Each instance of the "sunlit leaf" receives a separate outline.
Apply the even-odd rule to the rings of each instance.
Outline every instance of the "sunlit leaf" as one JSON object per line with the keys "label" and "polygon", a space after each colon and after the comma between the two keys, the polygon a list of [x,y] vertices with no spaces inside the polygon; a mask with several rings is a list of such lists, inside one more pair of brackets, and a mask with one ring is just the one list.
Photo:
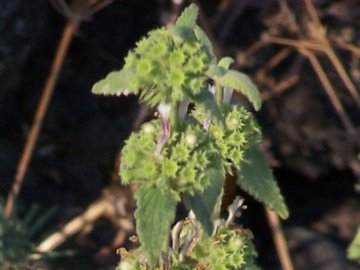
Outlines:
{"label": "sunlit leaf", "polygon": [[137,90],[130,90],[129,84],[129,80],[131,77],[132,73],[127,70],[122,69],[124,70],[116,71],[112,72],[107,75],[105,79],[103,79],[98,82],[93,86],[92,91],[94,94],[113,95],[119,95],[123,94],[126,95],[130,93],[132,93],[136,94]]}
{"label": "sunlit leaf", "polygon": [[205,32],[197,25],[194,28],[194,33],[196,37],[200,42],[201,43],[205,46],[210,54],[214,59],[215,61],[215,56],[212,44],[211,43]]}
{"label": "sunlit leaf", "polygon": [[359,262],[360,262],[360,228],[359,228],[355,236],[355,237],[351,243],[347,251],[347,255],[349,259],[355,260]]}
{"label": "sunlit leaf", "polygon": [[224,75],[218,78],[215,78],[216,82],[217,82],[223,87],[233,89],[241,93],[248,98],[256,110],[260,109],[262,103],[260,94],[257,88],[252,82],[248,76],[240,72],[232,70],[227,70]]}
{"label": "sunlit leaf", "polygon": [[220,62],[219,60],[218,66],[225,69],[229,69],[230,65],[234,63],[234,59],[230,57],[225,57],[221,59],[220,58]]}
{"label": "sunlit leaf", "polygon": [[137,200],[137,208],[135,212],[135,215],[137,227],[137,231],[141,244],[141,248],[145,251],[149,258],[151,264],[155,264],[160,255],[161,251],[166,247],[171,224],[175,217],[176,200],[169,194],[164,194],[158,189],[154,187],[143,186],[136,192],[135,196]]}
{"label": "sunlit leaf", "polygon": [[178,27],[187,27],[191,28],[195,27],[198,14],[199,11],[198,8],[195,4],[191,4],[191,5],[184,9],[184,10],[176,21],[175,25]]}

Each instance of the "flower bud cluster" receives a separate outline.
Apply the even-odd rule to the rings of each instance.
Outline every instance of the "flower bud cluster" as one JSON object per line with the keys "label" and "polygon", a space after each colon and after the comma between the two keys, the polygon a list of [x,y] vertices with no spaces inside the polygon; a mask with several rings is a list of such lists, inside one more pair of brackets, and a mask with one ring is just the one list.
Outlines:
{"label": "flower bud cluster", "polygon": [[224,172],[222,164],[222,159],[209,135],[203,132],[197,123],[189,121],[184,121],[179,123],[179,128],[171,132],[171,136],[162,151],[160,156],[155,155],[157,140],[161,130],[160,121],[155,120],[143,125],[140,132],[132,134],[127,141],[125,146],[122,151],[122,156],[120,170],[120,175],[123,183],[132,183],[153,185],[166,192],[170,192],[178,195],[183,192],[191,194],[197,191],[202,191],[210,184],[211,180],[208,174],[208,170],[215,169],[218,173],[217,177],[224,177]]}
{"label": "flower bud cluster", "polygon": [[[186,260],[181,262],[174,252],[167,263],[166,269],[173,270],[259,270],[255,263],[255,259],[257,256],[254,246],[248,234],[240,229],[233,229],[226,227],[221,227],[215,236],[203,236],[196,244],[192,251],[188,254]],[[146,261],[142,260],[136,250],[123,257],[116,270],[147,270]],[[162,270],[165,268],[157,267],[156,270]]]}
{"label": "flower bud cluster", "polygon": [[124,70],[129,70],[131,74],[128,81],[130,89],[134,90],[142,88],[140,98],[151,105],[155,105],[164,101],[173,103],[184,99],[188,94],[193,95],[198,93],[204,88],[206,79],[204,72],[208,67],[212,58],[206,47],[199,41],[192,30],[187,29],[186,34],[176,30],[176,25],[171,28],[165,27],[149,32],[148,36],[139,41],[135,49],[129,53],[125,59],[125,63]]}
{"label": "flower bud cluster", "polygon": [[[241,163],[244,159],[244,151],[260,141],[261,137],[261,132],[251,112],[240,106],[230,105],[224,105],[224,109],[225,129],[215,124],[211,124],[208,130],[213,137],[220,151],[224,161],[227,172],[231,174],[233,165],[236,169],[240,169]],[[200,122],[204,122],[207,116],[205,112],[198,108],[193,113],[194,117]]]}
{"label": "flower bud cluster", "polygon": [[198,245],[194,248],[193,252],[195,259],[198,261],[197,265],[201,264],[207,268],[204,269],[213,270],[227,270],[258,269],[254,260],[257,254],[249,236],[240,230],[233,229],[226,227],[221,227],[217,234],[211,238],[206,238],[205,241],[200,241]]}

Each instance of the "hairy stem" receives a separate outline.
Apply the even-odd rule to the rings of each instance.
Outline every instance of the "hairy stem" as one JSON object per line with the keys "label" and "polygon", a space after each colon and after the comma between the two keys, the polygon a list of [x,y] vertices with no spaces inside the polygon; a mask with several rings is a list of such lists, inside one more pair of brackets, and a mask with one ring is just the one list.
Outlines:
{"label": "hairy stem", "polygon": [[157,145],[156,148],[155,155],[159,157],[161,154],[162,149],[163,149],[167,142],[170,137],[170,131],[169,120],[161,118],[162,129],[162,133],[158,139]]}

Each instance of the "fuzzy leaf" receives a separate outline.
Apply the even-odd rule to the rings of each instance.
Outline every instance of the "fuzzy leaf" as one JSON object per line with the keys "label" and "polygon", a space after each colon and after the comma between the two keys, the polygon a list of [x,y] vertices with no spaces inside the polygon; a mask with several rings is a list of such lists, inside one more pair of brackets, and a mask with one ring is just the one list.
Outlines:
{"label": "fuzzy leaf", "polygon": [[202,225],[205,231],[209,235],[211,235],[213,228],[213,223],[214,217],[219,216],[219,210],[221,202],[218,202],[218,198],[221,194],[224,182],[224,174],[214,169],[209,169],[207,173],[211,180],[211,185],[205,189],[203,193],[196,193],[193,195],[184,194],[183,200],[187,208],[193,210],[197,218]]}
{"label": "fuzzy leaf", "polygon": [[207,173],[208,177],[211,179],[211,185],[205,189],[205,190],[202,194],[203,197],[206,204],[209,208],[213,217],[217,217],[221,214],[220,213],[221,202],[219,202],[219,197],[223,189],[225,176],[225,170],[221,169],[223,170],[208,169]]}
{"label": "fuzzy leaf", "polygon": [[175,217],[176,200],[169,194],[164,194],[158,189],[154,187],[143,186],[136,192],[135,196],[137,200],[137,207],[135,214],[138,235],[143,249],[147,254],[152,265],[155,264],[160,255],[161,251],[164,249],[167,242],[171,224]]}
{"label": "fuzzy leaf", "polygon": [[122,70],[118,71],[110,72],[105,79],[103,79],[98,82],[93,86],[92,91],[94,94],[113,95],[119,95],[123,94],[127,95],[129,93],[136,93],[136,91],[130,90],[128,84],[129,77],[132,73],[126,70]]}
{"label": "fuzzy leaf", "polygon": [[210,54],[214,59],[215,61],[215,55],[212,44],[211,43],[208,37],[204,31],[197,25],[196,25],[193,30],[196,37],[201,44],[203,44],[203,46],[205,46]]}
{"label": "fuzzy leaf", "polygon": [[203,199],[203,195],[202,197],[200,193],[195,193],[194,195],[186,194],[183,195],[183,200],[187,208],[193,210],[195,214],[197,219],[202,225],[205,231],[208,235],[211,235],[213,228],[213,226],[211,218],[211,212],[206,204]]}
{"label": "fuzzy leaf", "polygon": [[347,251],[347,255],[349,259],[355,260],[359,262],[360,262],[360,228],[359,228],[355,236],[355,237],[351,243]]}
{"label": "fuzzy leaf", "polygon": [[200,108],[198,109],[200,109],[204,110],[207,115],[214,123],[218,125],[222,128],[224,128],[225,124],[224,119],[220,110],[216,103],[214,98],[212,94],[208,91],[202,91],[201,93],[193,97],[193,101],[196,103],[194,104]]}
{"label": "fuzzy leaf", "polygon": [[276,212],[283,218],[287,218],[289,214],[278,186],[275,180],[271,169],[268,164],[264,155],[258,150],[254,148],[250,148],[245,153],[245,159],[246,161],[242,163],[240,171],[237,171],[237,184],[243,189],[253,196],[259,201],[264,203]]}
{"label": "fuzzy leaf", "polygon": [[257,88],[252,82],[249,77],[244,74],[237,71],[231,70],[227,70],[224,75],[219,78],[213,78],[223,87],[233,89],[241,93],[247,97],[252,104],[254,106],[255,110],[259,110],[261,106],[261,97],[259,92]]}
{"label": "fuzzy leaf", "polygon": [[225,57],[221,59],[220,58],[220,62],[219,60],[218,66],[223,68],[227,70],[228,68],[229,70],[230,65],[234,63],[234,59],[230,57]]}
{"label": "fuzzy leaf", "polygon": [[184,9],[184,10],[176,21],[175,24],[177,27],[187,27],[191,28],[195,27],[196,23],[196,20],[198,16],[198,12],[199,12],[198,8],[195,4],[191,4],[191,5]]}

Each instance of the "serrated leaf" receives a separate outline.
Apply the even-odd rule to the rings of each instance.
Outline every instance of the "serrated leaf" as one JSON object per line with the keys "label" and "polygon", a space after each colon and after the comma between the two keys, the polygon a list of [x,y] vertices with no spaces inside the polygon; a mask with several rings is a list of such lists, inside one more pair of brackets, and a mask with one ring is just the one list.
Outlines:
{"label": "serrated leaf", "polygon": [[154,187],[143,186],[136,192],[135,196],[137,200],[137,208],[135,212],[135,215],[137,227],[137,231],[141,244],[141,248],[145,251],[149,258],[151,264],[154,265],[165,247],[167,242],[171,224],[175,217],[176,199],[169,194],[164,194],[158,189]]}
{"label": "serrated leaf", "polygon": [[203,110],[211,120],[222,128],[224,128],[225,125],[225,121],[221,112],[212,94],[208,91],[202,91],[201,93],[197,95],[192,97],[192,101],[194,101],[196,106]]}
{"label": "serrated leaf", "polygon": [[191,5],[184,9],[183,11],[176,21],[175,24],[177,27],[187,27],[191,28],[195,27],[196,23],[196,20],[198,16],[198,12],[199,12],[198,8],[195,4],[191,4]]}
{"label": "serrated leaf", "polygon": [[132,73],[126,70],[121,70],[119,71],[115,71],[111,72],[107,75],[105,79],[103,79],[98,82],[93,86],[92,91],[94,94],[113,95],[119,95],[124,94],[126,95],[130,93],[135,93],[138,91],[130,90],[128,83],[129,77]]}
{"label": "serrated leaf", "polygon": [[244,74],[237,71],[231,70],[227,70],[224,75],[218,78],[214,78],[216,82],[218,82],[222,87],[229,88],[233,89],[241,93],[247,97],[252,104],[254,106],[255,110],[259,110],[261,106],[261,102],[262,103],[260,94],[257,88],[252,82],[248,76]]}
{"label": "serrated leaf", "polygon": [[359,228],[356,234],[347,251],[347,255],[349,259],[358,261],[359,263],[360,261],[360,228]]}
{"label": "serrated leaf", "polygon": [[233,62],[234,64],[234,59],[230,57],[224,57],[221,59],[220,60],[218,64],[218,66],[227,70],[227,68],[228,70],[230,66]]}
{"label": "serrated leaf", "polygon": [[210,186],[205,189],[203,193],[195,193],[194,195],[184,194],[183,196],[183,200],[187,208],[193,210],[198,220],[202,225],[205,231],[209,235],[211,235],[213,231],[213,222],[214,218],[218,216],[221,202],[217,200],[221,194],[224,182],[224,174],[214,169],[209,169],[207,173],[212,180]]}
{"label": "serrated leaf", "polygon": [[250,148],[245,153],[245,159],[246,161],[242,163],[240,171],[237,171],[237,184],[243,189],[253,196],[259,201],[265,203],[269,207],[279,214],[279,216],[283,218],[287,218],[289,214],[287,207],[285,204],[279,188],[275,180],[271,169],[263,153],[255,148]]}
{"label": "serrated leaf", "polygon": [[195,36],[201,44],[206,47],[211,56],[215,59],[214,60],[216,59],[212,44],[205,32],[197,25],[193,28]]}

